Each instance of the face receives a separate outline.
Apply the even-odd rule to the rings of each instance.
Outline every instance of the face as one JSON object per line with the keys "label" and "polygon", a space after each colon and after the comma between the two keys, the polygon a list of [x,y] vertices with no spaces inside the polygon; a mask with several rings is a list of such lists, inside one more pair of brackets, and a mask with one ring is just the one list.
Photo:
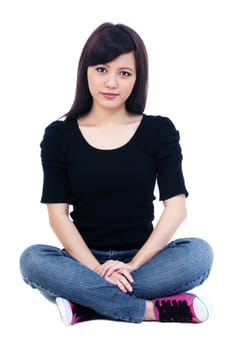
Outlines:
{"label": "face", "polygon": [[98,106],[103,108],[112,109],[118,109],[124,107],[126,101],[130,95],[133,89],[136,79],[136,67],[134,53],[130,52],[119,56],[115,59],[107,63],[103,64],[99,64],[95,66],[89,66],[87,72],[87,76],[89,89],[91,94],[93,98],[93,107]]}

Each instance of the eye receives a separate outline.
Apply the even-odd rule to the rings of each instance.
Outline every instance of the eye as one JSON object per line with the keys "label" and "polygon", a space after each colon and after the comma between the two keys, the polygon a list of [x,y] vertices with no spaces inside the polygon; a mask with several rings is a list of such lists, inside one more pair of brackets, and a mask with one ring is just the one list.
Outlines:
{"label": "eye", "polygon": [[96,71],[100,73],[106,73],[107,71],[108,70],[104,67],[100,66],[96,68]]}
{"label": "eye", "polygon": [[121,76],[126,77],[132,76],[132,73],[128,71],[121,71],[120,74]]}

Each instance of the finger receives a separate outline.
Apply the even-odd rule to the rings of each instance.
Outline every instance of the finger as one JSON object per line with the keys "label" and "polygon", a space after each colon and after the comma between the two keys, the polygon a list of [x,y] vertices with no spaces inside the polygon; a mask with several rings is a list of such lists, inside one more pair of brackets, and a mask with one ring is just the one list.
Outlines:
{"label": "finger", "polygon": [[103,276],[109,277],[111,276],[113,272],[118,270],[122,267],[122,263],[116,262],[114,262],[105,266],[104,267],[102,271]]}
{"label": "finger", "polygon": [[124,276],[118,273],[113,273],[115,274],[111,276],[118,278],[117,279],[119,282],[120,280],[120,282],[128,292],[132,292],[133,290],[132,286]]}
{"label": "finger", "polygon": [[122,270],[126,270],[128,269],[124,267],[127,266],[123,263],[118,261],[116,261],[107,267],[109,268],[107,269],[105,274],[108,278],[114,271],[118,271],[122,269]]}
{"label": "finger", "polygon": [[123,264],[117,264],[109,268],[105,274],[106,277],[108,277],[110,276],[116,271],[125,276],[130,283],[133,283],[134,281],[134,280],[130,272],[127,268],[121,267],[122,265],[126,266]]}
{"label": "finger", "polygon": [[109,277],[105,277],[106,280],[113,281],[115,285],[117,285],[122,291],[127,292],[132,292],[133,289],[131,285],[123,275],[122,275],[117,272],[116,272],[111,276]]}
{"label": "finger", "polygon": [[112,277],[108,277],[104,279],[108,280],[107,281],[114,285],[118,287],[122,292],[127,293],[128,291],[125,287],[117,278]]}
{"label": "finger", "polygon": [[118,272],[126,277],[127,280],[131,283],[135,282],[134,281],[134,280],[131,274],[128,270],[124,269],[119,269]]}
{"label": "finger", "polygon": [[108,261],[107,261],[103,264],[99,266],[96,270],[96,271],[101,277],[105,277],[104,276],[107,272],[108,270],[112,265],[113,264],[115,263],[114,260],[110,260]]}
{"label": "finger", "polygon": [[105,266],[102,266],[101,270],[100,268],[99,271],[99,275],[102,277],[104,277],[106,273],[108,270],[109,269]]}

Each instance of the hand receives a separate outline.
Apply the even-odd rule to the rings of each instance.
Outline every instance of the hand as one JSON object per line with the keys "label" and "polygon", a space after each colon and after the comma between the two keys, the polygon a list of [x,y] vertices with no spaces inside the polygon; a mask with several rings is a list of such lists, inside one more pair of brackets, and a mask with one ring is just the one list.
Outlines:
{"label": "hand", "polygon": [[112,273],[110,277],[104,277],[105,280],[114,285],[118,287],[121,291],[125,293],[130,292],[134,291],[133,290],[131,283],[120,273],[116,271]]}
{"label": "hand", "polygon": [[130,265],[117,260],[107,260],[104,264],[100,265],[95,271],[102,277],[104,278],[111,283],[118,286],[122,291],[127,292],[132,291],[132,285],[133,281],[134,281],[132,276],[131,273],[133,269]]}
{"label": "hand", "polygon": [[132,279],[131,273],[133,270],[133,268],[128,264],[122,262],[118,260],[107,260],[104,264],[100,265],[96,270],[96,271],[100,276],[105,277],[110,277],[113,272],[116,271],[120,272],[122,274],[131,282],[133,282],[133,277]]}

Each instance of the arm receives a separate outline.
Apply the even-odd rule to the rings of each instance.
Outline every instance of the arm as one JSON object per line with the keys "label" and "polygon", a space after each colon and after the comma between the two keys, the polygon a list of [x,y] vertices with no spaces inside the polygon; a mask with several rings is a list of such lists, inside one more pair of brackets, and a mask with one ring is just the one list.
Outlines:
{"label": "arm", "polygon": [[164,201],[164,209],[156,225],[149,238],[138,252],[134,257],[130,263],[133,270],[138,268],[149,260],[153,257],[162,249],[163,249],[172,237],[178,228],[187,216],[186,203],[185,195],[178,195],[176,196]]}
{"label": "arm", "polygon": [[47,204],[50,225],[56,235],[63,246],[72,257],[84,265],[85,265],[94,271],[100,264],[99,263],[90,250],[83,239],[75,226],[69,217],[69,205],[65,203],[58,203],[54,204]]}
{"label": "arm", "polygon": [[117,270],[126,275],[126,271],[130,273],[138,268],[147,262],[157,254],[160,250],[164,248],[186,217],[187,213],[186,208],[186,202],[185,195],[181,194],[173,197],[164,201],[164,209],[156,225],[148,239],[145,243],[129,263],[125,264],[119,261],[108,262],[104,265],[101,265],[98,270],[102,276],[111,276],[112,272]]}
{"label": "arm", "polygon": [[[82,264],[88,267],[92,270],[101,275],[98,270],[101,266],[88,247],[75,226],[69,217],[69,205],[64,203],[58,203],[54,204],[47,204],[50,225],[56,235],[63,246],[66,250],[71,256]],[[133,282],[130,274],[126,272],[126,274],[121,274],[116,271],[109,276],[101,276],[104,278],[110,283],[117,286],[121,290],[125,293],[132,290],[131,285],[129,281]]]}

